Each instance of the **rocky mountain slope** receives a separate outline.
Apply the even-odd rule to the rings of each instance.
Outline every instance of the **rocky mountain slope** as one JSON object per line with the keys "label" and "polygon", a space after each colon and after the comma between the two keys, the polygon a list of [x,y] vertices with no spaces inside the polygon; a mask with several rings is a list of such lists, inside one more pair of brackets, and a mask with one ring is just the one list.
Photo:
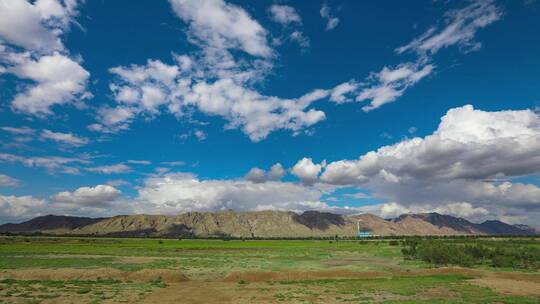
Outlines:
{"label": "rocky mountain slope", "polygon": [[82,217],[62,216],[48,215],[44,216],[38,217],[22,223],[16,224],[9,223],[9,224],[0,225],[0,232],[22,233],[46,231],[52,233],[68,233],[74,229],[96,223],[104,219],[101,218],[90,218]]}
{"label": "rocky mountain slope", "polygon": [[38,217],[23,223],[0,225],[0,233],[37,233],[63,235],[135,236],[202,237],[306,237],[353,236],[357,235],[357,225],[360,224],[362,230],[370,231],[376,235],[492,235],[531,235],[537,233],[533,229],[523,225],[511,225],[498,221],[489,221],[479,224],[472,223],[464,219],[435,213],[403,215],[395,219],[387,220],[371,214],[364,214],[352,216],[346,216],[314,211],[308,211],[301,214],[279,211],[239,212],[225,211],[227,212],[191,212],[175,216],[153,215],[125,215],[98,219],[50,215]]}
{"label": "rocky mountain slope", "polygon": [[464,219],[436,213],[425,213],[423,214],[409,214],[400,216],[396,221],[404,221],[405,219],[410,217],[423,220],[441,229],[447,228],[465,234],[476,234],[499,235],[533,235],[538,232],[534,229],[525,225],[510,225],[497,220],[489,220],[479,224],[472,223]]}

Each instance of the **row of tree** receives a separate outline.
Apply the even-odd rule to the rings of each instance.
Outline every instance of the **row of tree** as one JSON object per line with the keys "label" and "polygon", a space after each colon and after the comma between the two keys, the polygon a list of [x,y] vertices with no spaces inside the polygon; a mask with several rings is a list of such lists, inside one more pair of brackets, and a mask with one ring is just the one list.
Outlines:
{"label": "row of tree", "polygon": [[506,241],[492,242],[487,245],[483,243],[472,244],[453,242],[447,242],[443,240],[430,240],[408,239],[404,241],[404,246],[402,252],[407,259],[416,259],[438,265],[457,265],[466,267],[470,267],[476,265],[488,265],[494,267],[502,267],[507,268],[536,270],[540,269],[540,248],[533,246],[526,246],[511,244],[512,240]]}

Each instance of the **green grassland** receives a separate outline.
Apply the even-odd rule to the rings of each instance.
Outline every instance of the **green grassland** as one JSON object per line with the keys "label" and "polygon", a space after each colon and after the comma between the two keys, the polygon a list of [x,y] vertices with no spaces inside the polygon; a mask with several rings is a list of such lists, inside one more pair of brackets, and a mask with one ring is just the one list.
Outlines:
{"label": "green grassland", "polygon": [[[534,238],[492,239],[463,238],[430,240],[428,245],[415,243],[421,253],[405,254],[411,247],[411,240],[219,240],[46,237],[10,237],[0,237],[0,303],[136,303],[163,294],[163,304],[176,296],[183,298],[185,303],[198,303],[196,296],[201,298],[200,303],[213,303],[212,298],[202,299],[209,294],[220,300],[215,303],[540,303],[540,297],[526,290],[508,292],[497,290],[497,279],[506,284],[530,284],[523,289],[540,287],[540,279],[534,254],[540,250],[540,240]],[[497,248],[505,248],[506,252],[527,252],[528,267],[496,267],[485,258],[452,271],[437,267],[450,266],[456,263],[433,263],[424,251],[435,252],[431,247],[434,243],[437,249],[461,251],[462,246],[479,246],[488,252],[499,252]],[[160,274],[164,271],[183,276],[182,280],[170,282]],[[100,277],[84,277],[85,272],[97,272]],[[477,285],[474,280],[487,281],[489,286]],[[491,277],[495,285],[489,285]],[[74,277],[65,277],[72,272]]]}

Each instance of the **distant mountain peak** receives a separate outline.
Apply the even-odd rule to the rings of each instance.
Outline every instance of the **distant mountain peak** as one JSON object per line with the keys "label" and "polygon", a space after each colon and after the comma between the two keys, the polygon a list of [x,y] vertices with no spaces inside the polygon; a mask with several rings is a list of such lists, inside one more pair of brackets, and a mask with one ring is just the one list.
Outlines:
{"label": "distant mountain peak", "polygon": [[307,211],[300,214],[282,211],[235,212],[230,210],[221,212],[190,212],[174,216],[156,215],[125,215],[106,218],[95,218],[47,215],[38,217],[22,223],[0,225],[0,233],[37,233],[64,235],[142,236],[173,236],[222,237],[226,236],[239,237],[311,237],[356,236],[359,224],[362,230],[368,230],[377,235],[532,235],[538,232],[525,225],[510,225],[497,220],[486,221],[480,224],[472,223],[462,218],[436,213],[404,214],[388,221],[370,213],[348,216],[316,211]]}

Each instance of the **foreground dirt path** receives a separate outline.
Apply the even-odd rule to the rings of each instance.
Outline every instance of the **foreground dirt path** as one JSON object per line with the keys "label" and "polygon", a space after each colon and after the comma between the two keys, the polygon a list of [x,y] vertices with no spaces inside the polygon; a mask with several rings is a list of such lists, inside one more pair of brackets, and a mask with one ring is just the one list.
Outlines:
{"label": "foreground dirt path", "polygon": [[502,294],[513,295],[536,296],[540,296],[540,283],[531,282],[525,281],[520,281],[509,279],[505,279],[493,277],[485,277],[476,279],[469,281],[473,284],[484,287],[488,287],[498,293]]}
{"label": "foreground dirt path", "polygon": [[171,284],[165,288],[157,290],[152,293],[139,303],[185,303],[202,304],[206,303],[210,304],[217,303],[236,303],[237,298],[233,298],[231,295],[227,295],[227,290],[231,291],[232,284],[211,282],[191,281],[187,282],[177,283]]}
{"label": "foreground dirt path", "polygon": [[513,295],[535,296],[540,297],[540,274],[529,274],[507,273],[498,273],[486,272],[482,277],[471,280],[469,282],[476,285],[489,288],[500,294]]}

